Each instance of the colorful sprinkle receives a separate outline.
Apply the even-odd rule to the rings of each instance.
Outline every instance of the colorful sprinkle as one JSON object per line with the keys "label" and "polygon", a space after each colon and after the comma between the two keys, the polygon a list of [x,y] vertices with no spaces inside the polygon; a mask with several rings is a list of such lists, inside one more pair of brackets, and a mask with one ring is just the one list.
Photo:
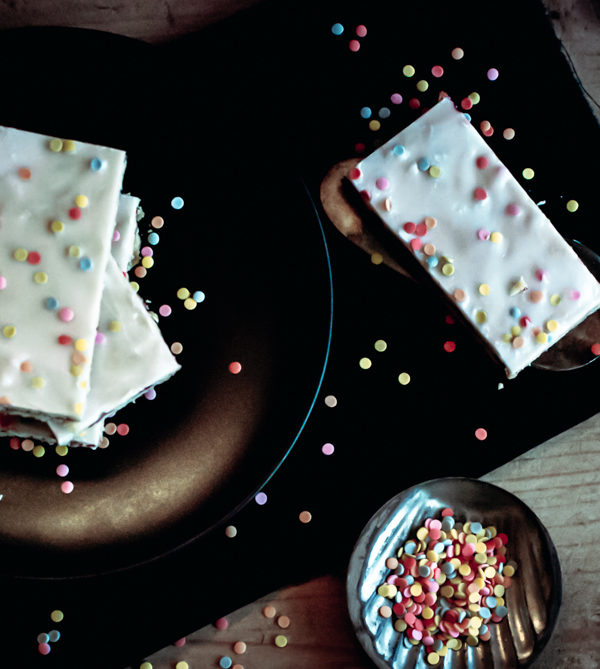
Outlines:
{"label": "colorful sprinkle", "polygon": [[340,23],[336,23],[331,27],[331,31],[334,35],[338,36],[341,35],[344,31],[344,26]]}
{"label": "colorful sprinkle", "polygon": [[566,208],[568,212],[573,213],[578,210],[579,206],[579,203],[575,200],[569,200],[566,204]]}
{"label": "colorful sprinkle", "polygon": [[475,431],[475,436],[478,440],[482,441],[486,439],[488,435],[487,430],[484,428],[477,428]]}
{"label": "colorful sprinkle", "polygon": [[499,73],[498,69],[494,68],[489,68],[486,74],[488,80],[493,81],[497,80],[499,75]]}
{"label": "colorful sprinkle", "polygon": [[432,67],[431,72],[432,76],[437,77],[435,78],[440,78],[444,75],[444,71],[443,67],[439,65],[436,65]]}
{"label": "colorful sprinkle", "polygon": [[487,197],[487,193],[485,189],[481,187],[478,187],[474,189],[473,196],[475,200],[482,201],[486,199]]}
{"label": "colorful sprinkle", "polygon": [[395,93],[390,96],[390,100],[393,104],[397,105],[402,103],[403,99],[402,95],[398,93]]}
{"label": "colorful sprinkle", "polygon": [[184,205],[184,201],[182,197],[178,196],[175,196],[171,201],[171,207],[176,210],[178,210],[182,209]]}
{"label": "colorful sprinkle", "polygon": [[415,75],[415,68],[411,65],[405,65],[402,70],[403,75],[409,78]]}
{"label": "colorful sprinkle", "polygon": [[355,39],[349,41],[348,46],[349,50],[352,52],[358,52],[361,46],[359,41]]}
{"label": "colorful sprinkle", "polygon": [[463,58],[464,56],[464,51],[463,49],[459,47],[455,47],[451,52],[451,57],[455,60],[459,60]]}
{"label": "colorful sprinkle", "polygon": [[231,374],[235,375],[239,374],[242,370],[242,366],[240,362],[236,361],[229,363],[228,369]]}
{"label": "colorful sprinkle", "polygon": [[308,511],[302,511],[299,515],[299,521],[303,524],[307,524],[311,522],[312,518],[312,514]]}
{"label": "colorful sprinkle", "polygon": [[399,374],[398,378],[398,382],[402,385],[407,385],[410,383],[411,379],[410,374],[406,372],[403,372]]}
{"label": "colorful sprinkle", "polygon": [[286,647],[288,643],[288,640],[286,636],[282,635],[277,635],[274,640],[274,643],[277,647],[282,648]]}
{"label": "colorful sprinkle", "polygon": [[328,443],[323,444],[321,448],[322,453],[327,456],[329,456],[333,454],[335,450],[335,449],[334,445],[328,442]]}

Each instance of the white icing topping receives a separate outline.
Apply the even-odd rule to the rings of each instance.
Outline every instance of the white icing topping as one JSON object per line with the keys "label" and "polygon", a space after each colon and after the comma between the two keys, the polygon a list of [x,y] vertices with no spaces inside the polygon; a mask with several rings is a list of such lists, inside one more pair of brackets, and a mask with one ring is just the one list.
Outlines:
{"label": "white icing topping", "polygon": [[[119,150],[78,142],[64,142],[48,136],[0,127],[0,285],[5,285],[0,291],[0,396],[8,412],[22,415],[51,416],[76,419],[85,407],[96,326],[98,321],[106,265],[109,255],[119,193],[125,166],[125,153]],[[85,361],[75,369],[71,358],[74,346],[58,344],[61,335],[88,342]],[[55,305],[46,306],[48,298],[55,300]]]}
{"label": "white icing topping", "polygon": [[578,257],[462,113],[456,111],[450,99],[445,99],[357,165],[361,175],[352,181],[379,217],[417,257],[435,282],[457,305],[467,320],[488,344],[504,365],[509,377],[515,376],[554,343],[600,306],[600,286]]}

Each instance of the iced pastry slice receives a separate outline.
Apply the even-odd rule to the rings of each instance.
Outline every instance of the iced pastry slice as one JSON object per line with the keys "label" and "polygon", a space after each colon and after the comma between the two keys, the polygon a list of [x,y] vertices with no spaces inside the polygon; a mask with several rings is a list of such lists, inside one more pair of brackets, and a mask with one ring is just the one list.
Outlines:
{"label": "iced pastry slice", "polygon": [[78,438],[91,426],[105,416],[121,408],[138,397],[150,388],[170,378],[180,367],[164,340],[156,323],[117,265],[112,256],[107,265],[106,280],[91,377],[91,390],[80,422],[48,421],[48,425],[59,443],[67,443]]}
{"label": "iced pastry slice", "polygon": [[113,242],[111,252],[119,267],[124,271],[129,270],[135,263],[139,254],[140,242],[138,227],[138,223],[143,214],[140,207],[140,198],[134,196],[129,194],[121,194],[118,206],[116,224],[113,236]]}
{"label": "iced pastry slice", "polygon": [[120,150],[8,128],[0,128],[0,399],[6,412],[14,415],[77,419],[85,409],[97,323],[125,163],[125,153]]}
{"label": "iced pastry slice", "polygon": [[439,288],[450,298],[504,366],[511,379],[600,306],[600,286],[572,249],[473,127],[465,115],[456,110],[450,99],[444,99],[358,164],[351,174],[351,181],[371,209],[417,258]]}

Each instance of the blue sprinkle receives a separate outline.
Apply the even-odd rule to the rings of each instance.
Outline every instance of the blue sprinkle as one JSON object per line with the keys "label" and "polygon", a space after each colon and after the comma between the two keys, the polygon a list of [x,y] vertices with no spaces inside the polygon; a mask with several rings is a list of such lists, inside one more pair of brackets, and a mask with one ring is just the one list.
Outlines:
{"label": "blue sprinkle", "polygon": [[462,623],[467,614],[466,615],[466,611],[462,610],[459,615],[458,622],[461,623]]}
{"label": "blue sprinkle", "polygon": [[400,156],[404,154],[405,152],[405,147],[402,145],[398,144],[394,146],[392,150],[393,152],[396,156]]}
{"label": "blue sprinkle", "polygon": [[412,585],[414,582],[414,578],[412,575],[408,574],[405,577],[406,580],[408,585]]}
{"label": "blue sprinkle", "polygon": [[430,266],[428,267],[435,268],[438,264],[438,258],[435,256],[431,256],[427,258],[427,264]]}
{"label": "blue sprinkle", "polygon": [[378,112],[379,118],[384,119],[386,119],[390,117],[391,113],[390,109],[386,107],[382,107]]}
{"label": "blue sprinkle", "polygon": [[412,541],[410,541],[405,543],[404,550],[405,552],[411,554],[409,555],[413,555],[416,549],[416,543]]}
{"label": "blue sprinkle", "polygon": [[510,314],[513,318],[518,319],[521,315],[521,310],[516,307],[512,307],[510,310]]}
{"label": "blue sprinkle", "polygon": [[219,666],[223,669],[229,669],[232,665],[232,659],[228,656],[224,656],[220,658],[219,662]]}
{"label": "blue sprinkle", "polygon": [[498,606],[496,606],[494,612],[497,616],[502,617],[506,616],[508,611],[506,607],[502,605]]}
{"label": "blue sprinkle", "polygon": [[159,234],[155,232],[151,232],[148,236],[148,243],[152,245],[157,245],[160,240]]}
{"label": "blue sprinkle", "polygon": [[433,549],[435,552],[439,554],[443,552],[445,547],[444,544],[445,543],[439,542],[437,543],[436,543]]}
{"label": "blue sprinkle", "polygon": [[485,602],[486,606],[492,609],[496,607],[497,605],[497,600],[496,598],[492,596],[488,596],[487,598],[486,596]]}
{"label": "blue sprinkle", "polygon": [[54,311],[58,308],[59,304],[57,299],[53,297],[48,297],[45,301],[45,305],[47,309]]}
{"label": "blue sprinkle", "polygon": [[439,639],[435,639],[433,645],[432,644],[433,649],[435,652],[440,651],[444,647],[444,643]]}
{"label": "blue sprinkle", "polygon": [[421,577],[428,577],[430,574],[430,568],[426,565],[422,565],[418,567],[418,572]]}
{"label": "blue sprinkle", "polygon": [[101,170],[103,166],[103,162],[100,158],[94,157],[90,162],[90,169],[95,172],[97,172]]}
{"label": "blue sprinkle", "polygon": [[331,28],[331,32],[335,35],[337,36],[341,35],[344,31],[344,29],[343,25],[339,23],[335,23]]}
{"label": "blue sprinkle", "polygon": [[61,635],[59,631],[57,630],[53,630],[48,633],[50,643],[51,642],[55,642],[59,640]]}
{"label": "blue sprinkle", "polygon": [[92,264],[93,266],[92,260],[88,257],[84,257],[82,258],[81,258],[79,263],[80,269],[84,271],[88,271],[92,269]]}
{"label": "blue sprinkle", "polygon": [[468,122],[471,122],[472,118],[471,118],[470,114],[469,114],[465,112],[464,115],[464,116]]}
{"label": "blue sprinkle", "polygon": [[372,112],[371,108],[367,107],[363,107],[360,111],[360,116],[364,119],[368,119],[372,116]]}
{"label": "blue sprinkle", "polygon": [[184,205],[184,201],[182,197],[177,196],[172,199],[171,204],[172,208],[178,210],[182,209]]}
{"label": "blue sprinkle", "polygon": [[479,635],[480,634],[486,634],[488,630],[489,629],[487,625],[483,624],[480,627]]}
{"label": "blue sprinkle", "polygon": [[417,161],[417,165],[420,170],[423,171],[427,171],[431,165],[430,161],[426,158],[422,158]]}
{"label": "blue sprinkle", "polygon": [[480,607],[479,611],[478,612],[479,617],[483,618],[487,618],[491,617],[491,611],[486,607]]}
{"label": "blue sprinkle", "polygon": [[450,531],[454,526],[455,522],[454,518],[451,516],[447,516],[443,518],[442,523],[442,529],[446,532]]}
{"label": "blue sprinkle", "polygon": [[443,564],[442,562],[441,570],[444,574],[448,575],[454,571],[454,566],[449,562],[444,562]]}
{"label": "blue sprinkle", "polygon": [[480,522],[471,522],[470,527],[470,529],[471,533],[476,535],[480,532],[481,532],[483,528]]}
{"label": "blue sprinkle", "polygon": [[206,296],[205,296],[204,292],[198,290],[194,292],[192,296],[195,302],[200,303],[204,301]]}
{"label": "blue sprinkle", "polygon": [[500,563],[499,567],[498,567],[497,571],[500,575],[503,571],[503,569],[504,563]]}
{"label": "blue sprinkle", "polygon": [[37,642],[41,644],[42,643],[48,643],[49,641],[49,635],[45,633],[40,633],[37,637]]}

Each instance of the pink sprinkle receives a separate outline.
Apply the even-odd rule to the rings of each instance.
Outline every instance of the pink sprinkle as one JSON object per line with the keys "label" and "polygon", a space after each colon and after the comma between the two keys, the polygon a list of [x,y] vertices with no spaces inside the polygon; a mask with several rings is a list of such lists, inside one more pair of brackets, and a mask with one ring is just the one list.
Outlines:
{"label": "pink sprinkle", "polygon": [[177,647],[183,647],[186,643],[186,638],[184,637],[175,641],[173,645]]}
{"label": "pink sprinkle", "polygon": [[440,530],[442,527],[441,521],[440,521],[437,519],[432,519],[429,527],[432,529]]}
{"label": "pink sprinkle", "polygon": [[352,168],[349,174],[349,178],[352,180],[356,180],[360,178],[362,176],[362,172],[361,171],[358,167],[353,167],[355,168]]}
{"label": "pink sprinkle", "polygon": [[166,304],[159,306],[159,314],[164,317],[168,317],[172,312],[172,310],[170,306]]}
{"label": "pink sprinkle", "polygon": [[475,189],[473,194],[475,199],[481,201],[485,200],[487,197],[487,193],[485,189],[480,187],[475,188]]}
{"label": "pink sprinkle", "polygon": [[333,454],[335,449],[332,443],[324,443],[321,449],[323,454],[327,456],[331,455]]}
{"label": "pink sprinkle", "polygon": [[51,648],[49,644],[47,643],[41,643],[39,644],[38,645],[38,652],[42,655],[47,655],[51,652]]}
{"label": "pink sprinkle", "polygon": [[229,364],[228,368],[230,373],[235,375],[240,373],[242,369],[242,366],[240,362],[234,361]]}
{"label": "pink sprinkle", "polygon": [[600,343],[594,343],[591,347],[591,351],[593,355],[597,356],[600,355]]}
{"label": "pink sprinkle", "polygon": [[106,338],[104,334],[101,332],[97,332],[95,338],[95,342],[96,344],[100,344],[104,343]]}
{"label": "pink sprinkle", "polygon": [[58,476],[63,477],[67,476],[69,472],[69,468],[66,464],[61,464],[57,466],[56,471],[56,472]]}
{"label": "pink sprinkle", "polygon": [[356,27],[356,35],[359,37],[365,37],[367,34],[367,27],[361,24]]}
{"label": "pink sprinkle", "polygon": [[5,277],[1,275],[0,276],[0,290],[1,290],[5,289],[7,285],[7,281]]}
{"label": "pink sprinkle", "polygon": [[73,491],[74,487],[74,484],[70,481],[64,481],[61,485],[61,491],[65,494],[69,494]]}
{"label": "pink sprinkle", "polygon": [[580,291],[576,290],[571,290],[570,295],[571,299],[574,300],[579,300],[581,296],[581,295]]}
{"label": "pink sprinkle", "polygon": [[422,244],[422,243],[421,239],[417,237],[410,240],[410,245],[413,251],[417,251],[421,248]]}
{"label": "pink sprinkle", "polygon": [[471,99],[467,97],[466,97],[461,100],[461,108],[466,111],[471,109],[473,107],[473,103]]}
{"label": "pink sprinkle", "polygon": [[456,345],[454,341],[449,340],[444,343],[443,347],[446,352],[451,353],[455,351],[456,347]]}
{"label": "pink sprinkle", "polygon": [[431,72],[434,77],[439,78],[443,76],[444,72],[444,71],[443,67],[439,65],[435,65],[434,67],[433,65]]}
{"label": "pink sprinkle", "polygon": [[357,40],[350,40],[349,45],[348,44],[350,51],[355,52],[357,52],[360,48],[360,42]]}
{"label": "pink sprinkle", "polygon": [[489,163],[488,159],[487,158],[483,156],[479,156],[476,160],[476,166],[480,169],[484,169],[488,167]]}
{"label": "pink sprinkle", "polygon": [[475,431],[475,436],[478,440],[482,441],[486,439],[488,435],[487,430],[484,428],[477,428]]}
{"label": "pink sprinkle", "polygon": [[122,423],[117,426],[117,433],[122,436],[126,436],[129,433],[130,429],[127,423]]}
{"label": "pink sprinkle", "polygon": [[490,232],[487,230],[482,228],[478,230],[477,235],[478,239],[482,241],[486,241],[488,240],[490,236]]}
{"label": "pink sprinkle", "polygon": [[152,388],[147,391],[144,395],[147,400],[153,400],[155,399],[157,394],[155,389],[153,388]]}
{"label": "pink sprinkle", "polygon": [[514,216],[518,215],[520,212],[520,208],[517,204],[512,203],[506,206],[506,213],[509,215]]}
{"label": "pink sprinkle", "polygon": [[402,95],[398,93],[395,93],[390,96],[390,101],[394,104],[401,104],[403,100],[403,99]]}
{"label": "pink sprinkle", "polygon": [[153,250],[151,247],[145,246],[143,247],[142,247],[140,252],[143,257],[152,256],[153,256]]}
{"label": "pink sprinkle", "polygon": [[384,190],[388,188],[389,187],[389,183],[388,179],[384,177],[381,177],[377,179],[375,183],[377,188],[380,190]]}
{"label": "pink sprinkle", "polygon": [[217,619],[214,624],[217,629],[220,630],[224,630],[228,628],[229,624],[228,619],[224,617],[220,617],[222,618]]}
{"label": "pink sprinkle", "polygon": [[61,321],[65,322],[69,322],[73,320],[74,316],[74,312],[71,308],[67,307],[64,307],[59,310],[58,315]]}
{"label": "pink sprinkle", "polygon": [[20,440],[16,437],[12,437],[11,439],[10,437],[9,445],[12,450],[19,450],[20,446]]}
{"label": "pink sprinkle", "polygon": [[495,68],[490,68],[487,72],[487,76],[488,80],[493,81],[497,79],[499,75],[499,71]]}
{"label": "pink sprinkle", "polygon": [[116,242],[120,240],[120,233],[119,231],[115,229],[113,233],[113,237],[111,241]]}
{"label": "pink sprinkle", "polygon": [[542,281],[547,280],[548,274],[547,270],[543,269],[537,269],[535,273],[536,278],[540,281]]}

